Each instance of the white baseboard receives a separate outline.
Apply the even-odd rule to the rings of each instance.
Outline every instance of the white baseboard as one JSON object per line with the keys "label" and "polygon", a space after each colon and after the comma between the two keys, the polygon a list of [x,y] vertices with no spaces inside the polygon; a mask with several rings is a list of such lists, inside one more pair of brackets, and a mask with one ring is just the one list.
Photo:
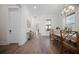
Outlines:
{"label": "white baseboard", "polygon": [[27,41],[27,39],[22,42],[19,42],[19,46],[24,45]]}

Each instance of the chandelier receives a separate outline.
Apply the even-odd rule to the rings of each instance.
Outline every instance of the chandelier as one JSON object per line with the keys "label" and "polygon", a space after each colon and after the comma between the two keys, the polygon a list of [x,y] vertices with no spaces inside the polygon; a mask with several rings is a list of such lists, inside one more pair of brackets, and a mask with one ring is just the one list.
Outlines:
{"label": "chandelier", "polygon": [[62,14],[66,15],[66,16],[75,12],[75,6],[71,5],[68,5],[64,6],[64,8],[62,12]]}

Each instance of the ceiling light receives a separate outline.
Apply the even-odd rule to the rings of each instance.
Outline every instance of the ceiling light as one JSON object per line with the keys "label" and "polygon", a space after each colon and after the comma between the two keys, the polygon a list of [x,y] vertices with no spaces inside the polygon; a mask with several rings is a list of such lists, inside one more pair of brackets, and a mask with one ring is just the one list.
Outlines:
{"label": "ceiling light", "polygon": [[37,8],[35,5],[34,8]]}

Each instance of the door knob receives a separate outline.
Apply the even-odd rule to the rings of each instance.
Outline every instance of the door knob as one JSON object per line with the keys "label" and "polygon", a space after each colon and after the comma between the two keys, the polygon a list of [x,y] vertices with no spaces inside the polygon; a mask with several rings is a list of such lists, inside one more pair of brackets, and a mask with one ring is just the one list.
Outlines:
{"label": "door knob", "polygon": [[10,28],[9,32],[11,33],[12,31]]}

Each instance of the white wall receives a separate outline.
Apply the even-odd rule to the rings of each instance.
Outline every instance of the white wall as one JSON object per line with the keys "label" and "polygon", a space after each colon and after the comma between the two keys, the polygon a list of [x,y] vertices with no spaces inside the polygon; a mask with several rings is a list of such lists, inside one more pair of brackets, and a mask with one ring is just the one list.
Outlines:
{"label": "white wall", "polygon": [[[14,33],[13,35],[14,37],[11,38],[14,40],[11,40],[10,34],[9,31],[11,27],[10,23],[11,25],[10,21],[10,17],[9,13],[10,11],[8,9],[8,5],[0,5],[0,45],[3,44],[1,45],[6,45],[10,43],[19,43],[19,45],[23,45],[27,40],[27,36],[26,33],[32,28],[27,28],[27,22],[28,18],[31,23],[31,16],[27,8],[25,7],[27,6],[23,6],[20,8],[18,8],[18,12],[13,11],[12,14],[17,16],[17,18],[13,18],[11,19],[16,19],[12,21],[14,25],[16,28],[15,33],[16,31],[16,36]],[[18,14],[17,15],[17,13],[18,13]],[[16,20],[16,21],[15,22],[15,20]]]}
{"label": "white wall", "polygon": [[62,16],[60,15],[53,15],[52,24],[52,29],[56,29],[56,27],[60,27],[62,30]]}
{"label": "white wall", "polygon": [[8,38],[7,40],[8,27],[7,23],[8,21],[8,7],[5,5],[0,5],[0,45],[4,45],[9,43],[7,42]]}
{"label": "white wall", "polygon": [[21,26],[20,30],[21,28],[20,35],[21,33],[20,38],[20,43],[19,41],[20,45],[21,45],[25,43],[26,41],[27,43],[27,37],[26,33],[32,28],[27,28],[27,21],[28,19],[31,23],[31,16],[27,8],[25,8],[27,7],[23,5],[21,8],[21,23],[19,24],[21,24],[20,28]]}

